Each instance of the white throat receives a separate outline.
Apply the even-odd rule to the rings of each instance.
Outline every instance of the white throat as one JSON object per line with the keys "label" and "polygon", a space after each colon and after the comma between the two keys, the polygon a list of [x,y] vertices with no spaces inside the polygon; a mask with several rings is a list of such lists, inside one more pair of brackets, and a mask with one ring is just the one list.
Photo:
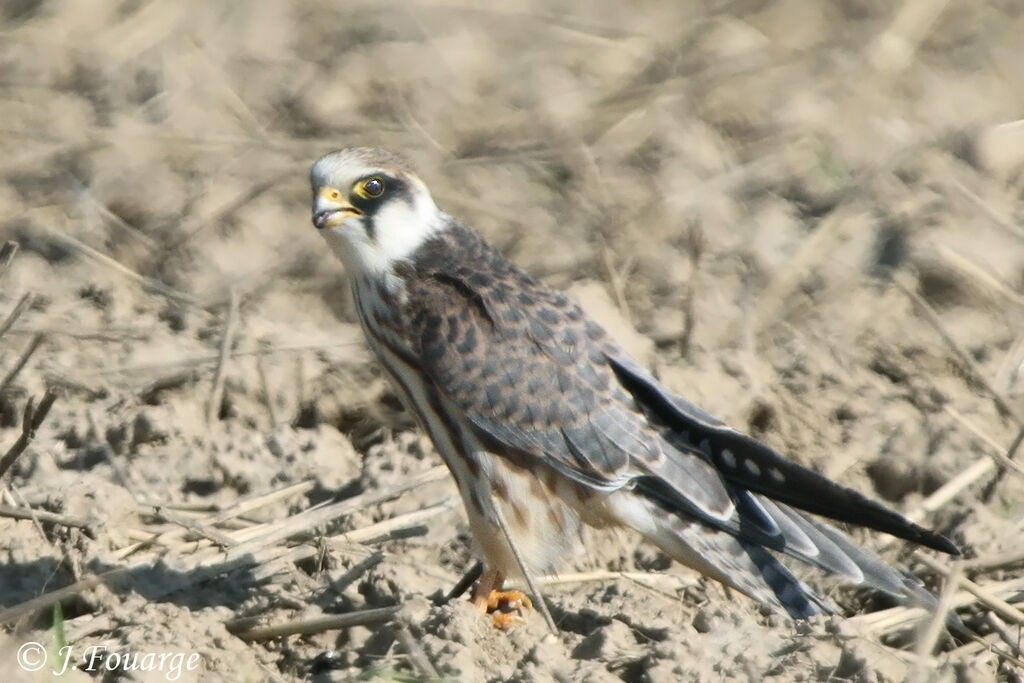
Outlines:
{"label": "white throat", "polygon": [[[323,230],[322,234],[332,250],[344,263],[346,270],[353,279],[366,279],[375,280],[389,286],[394,276],[395,266],[400,262],[406,260],[435,233],[443,229],[446,217],[436,206],[425,187],[420,187],[412,195],[412,201],[397,198],[384,204],[372,217],[352,217],[340,224]],[[372,221],[372,230],[367,232],[364,221]]]}

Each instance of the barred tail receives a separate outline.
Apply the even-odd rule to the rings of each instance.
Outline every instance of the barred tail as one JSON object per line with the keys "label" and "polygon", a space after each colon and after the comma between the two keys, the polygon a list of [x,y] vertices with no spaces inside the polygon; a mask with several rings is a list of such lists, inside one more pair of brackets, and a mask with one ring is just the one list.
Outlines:
{"label": "barred tail", "polygon": [[825,600],[799,579],[768,550],[756,543],[749,542],[680,515],[668,515],[656,504],[630,492],[620,491],[612,496],[609,502],[612,514],[621,523],[639,532],[678,562],[741,592],[751,598],[797,619],[805,619],[818,614],[830,614],[834,612]]}

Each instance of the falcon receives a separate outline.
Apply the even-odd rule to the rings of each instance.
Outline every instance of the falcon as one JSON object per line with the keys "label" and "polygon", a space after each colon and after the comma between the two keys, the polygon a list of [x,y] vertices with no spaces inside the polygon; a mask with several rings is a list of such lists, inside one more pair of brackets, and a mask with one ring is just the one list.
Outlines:
{"label": "falcon", "polygon": [[569,299],[517,268],[469,228],[438,208],[424,182],[397,156],[372,148],[349,148],[327,154],[312,166],[313,224],[345,266],[367,342],[448,466],[461,496],[484,566],[471,601],[501,628],[513,624],[530,599],[516,591],[502,591],[505,579],[522,581],[537,598],[535,576],[555,571],[580,548],[583,527],[624,527],[642,535],[675,560],[797,620],[832,611],[829,603],[794,575],[780,559],[793,558],[916,605],[934,606],[934,599],[918,580],[892,567],[820,517],[867,527],[949,554],[960,554],[954,543],[870,499],[788,459],[668,390]]}

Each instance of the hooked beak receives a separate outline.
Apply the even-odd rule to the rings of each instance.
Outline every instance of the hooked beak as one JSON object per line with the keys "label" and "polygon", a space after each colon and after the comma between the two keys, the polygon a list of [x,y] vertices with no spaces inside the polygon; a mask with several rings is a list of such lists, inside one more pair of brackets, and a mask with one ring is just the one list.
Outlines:
{"label": "hooked beak", "polygon": [[335,188],[323,187],[318,191],[314,200],[312,220],[314,226],[319,230],[341,224],[349,216],[360,216],[364,213],[342,199],[343,194]]}

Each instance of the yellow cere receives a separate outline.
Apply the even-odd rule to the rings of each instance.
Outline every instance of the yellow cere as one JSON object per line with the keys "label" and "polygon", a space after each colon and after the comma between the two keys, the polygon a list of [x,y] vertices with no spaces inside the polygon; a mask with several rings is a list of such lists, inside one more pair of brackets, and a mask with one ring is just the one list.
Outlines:
{"label": "yellow cere", "polygon": [[338,201],[341,197],[341,192],[335,188],[329,187],[322,187],[319,191],[320,198],[331,201]]}

